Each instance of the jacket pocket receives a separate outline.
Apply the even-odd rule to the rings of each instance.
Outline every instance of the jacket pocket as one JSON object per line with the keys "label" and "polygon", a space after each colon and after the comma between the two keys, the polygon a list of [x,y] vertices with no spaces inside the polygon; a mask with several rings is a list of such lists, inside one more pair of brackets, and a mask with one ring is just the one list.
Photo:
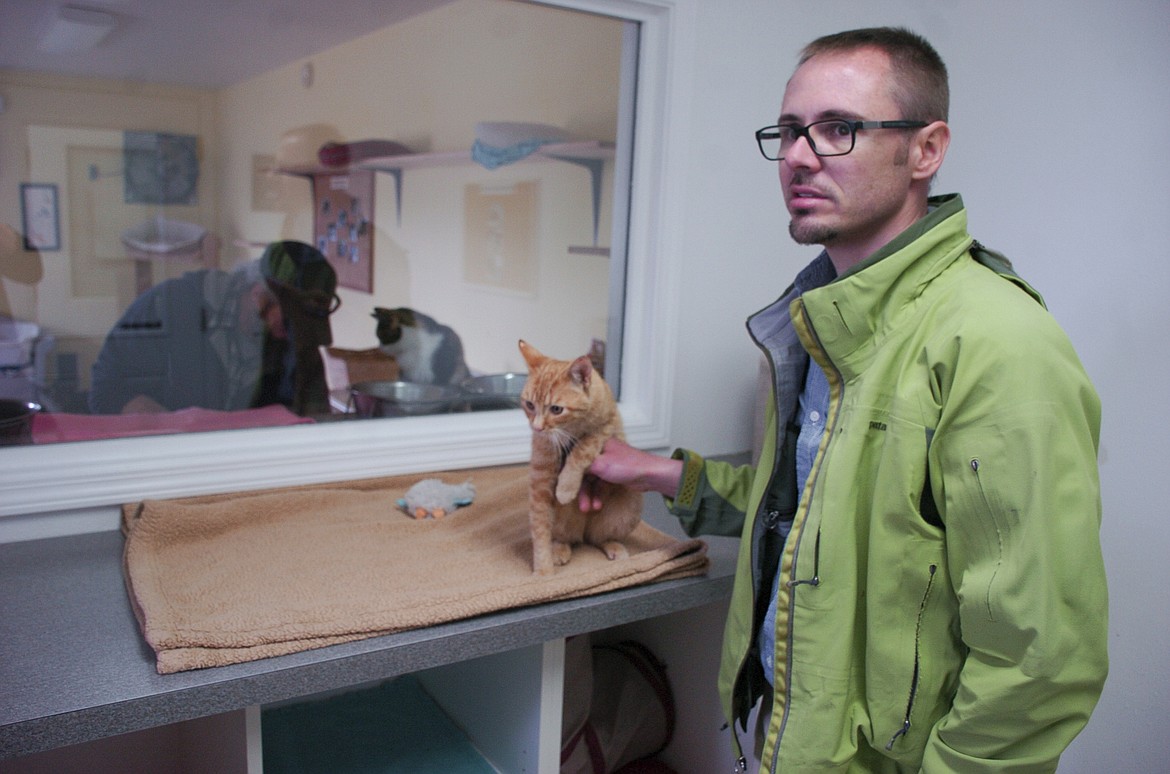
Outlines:
{"label": "jacket pocket", "polygon": [[867,614],[866,707],[871,745],[898,760],[913,761],[921,754],[933,726],[952,701],[961,662],[953,596],[950,589],[945,552],[941,541],[909,540],[902,541],[902,556],[889,558],[901,567],[881,582],[871,583]]}
{"label": "jacket pocket", "polygon": [[913,646],[913,664],[908,691],[905,713],[902,724],[887,743],[885,749],[891,752],[898,740],[909,732],[912,726],[913,711],[921,677],[922,637],[922,626],[927,604],[930,598],[938,568],[937,564],[930,564],[927,570],[926,586],[918,610],[915,626]]}

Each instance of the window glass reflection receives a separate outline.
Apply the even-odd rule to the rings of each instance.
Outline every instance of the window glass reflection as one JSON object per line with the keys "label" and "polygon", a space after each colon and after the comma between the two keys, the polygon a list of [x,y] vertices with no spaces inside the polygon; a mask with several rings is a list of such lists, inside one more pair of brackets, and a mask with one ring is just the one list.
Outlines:
{"label": "window glass reflection", "polygon": [[[36,71],[6,60],[0,73],[9,119],[0,156],[0,189],[9,235],[3,246],[2,350],[0,397],[43,404],[43,441],[412,414],[421,409],[468,412],[505,407],[523,369],[514,342],[523,336],[562,356],[617,350],[610,288],[623,274],[610,252],[623,21],[507,0],[453,0],[233,83],[204,86],[144,83],[134,71],[115,79]],[[55,186],[59,245],[10,245],[28,232],[21,203],[8,198],[25,180]],[[328,282],[273,281],[262,260],[272,245],[291,245],[331,271]],[[395,381],[447,388],[408,394]]]}

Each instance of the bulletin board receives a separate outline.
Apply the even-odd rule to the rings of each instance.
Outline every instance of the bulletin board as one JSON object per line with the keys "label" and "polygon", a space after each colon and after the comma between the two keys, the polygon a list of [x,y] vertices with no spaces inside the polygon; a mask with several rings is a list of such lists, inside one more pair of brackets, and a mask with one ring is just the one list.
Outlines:
{"label": "bulletin board", "polygon": [[354,170],[343,174],[319,173],[313,175],[314,227],[315,244],[335,269],[340,286],[369,293],[373,292],[374,172],[370,170]]}

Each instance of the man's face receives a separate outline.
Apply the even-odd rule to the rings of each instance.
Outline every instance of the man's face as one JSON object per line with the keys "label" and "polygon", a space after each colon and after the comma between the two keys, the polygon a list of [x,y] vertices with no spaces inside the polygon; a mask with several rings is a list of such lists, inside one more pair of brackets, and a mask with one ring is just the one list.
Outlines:
{"label": "man's face", "polygon": [[257,319],[262,322],[270,335],[277,339],[285,340],[288,336],[281,307],[275,295],[260,282],[251,287],[251,298]]}
{"label": "man's face", "polygon": [[[912,175],[906,159],[911,130],[880,130],[858,131],[854,148],[849,155],[819,158],[809,146],[806,138],[799,139],[778,165],[783,196],[791,218],[789,232],[799,244],[823,244],[840,270],[869,256],[925,213],[922,192],[911,193]],[[889,93],[889,63],[885,54],[874,49],[863,49],[854,52],[816,55],[798,68],[788,83],[781,109],[780,122],[804,125],[822,119],[877,120],[914,119],[918,116],[902,116]]]}

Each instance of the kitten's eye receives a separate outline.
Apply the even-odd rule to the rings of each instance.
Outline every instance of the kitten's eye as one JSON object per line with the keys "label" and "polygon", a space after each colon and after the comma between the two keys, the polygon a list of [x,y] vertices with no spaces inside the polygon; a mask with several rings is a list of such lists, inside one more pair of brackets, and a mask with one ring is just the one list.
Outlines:
{"label": "kitten's eye", "polygon": [[532,401],[526,399],[523,403],[524,409],[529,412],[535,412],[535,407]]}
{"label": "kitten's eye", "polygon": [[549,412],[554,415],[559,415],[563,413],[564,409],[562,406],[557,405],[553,405],[549,407]]}

